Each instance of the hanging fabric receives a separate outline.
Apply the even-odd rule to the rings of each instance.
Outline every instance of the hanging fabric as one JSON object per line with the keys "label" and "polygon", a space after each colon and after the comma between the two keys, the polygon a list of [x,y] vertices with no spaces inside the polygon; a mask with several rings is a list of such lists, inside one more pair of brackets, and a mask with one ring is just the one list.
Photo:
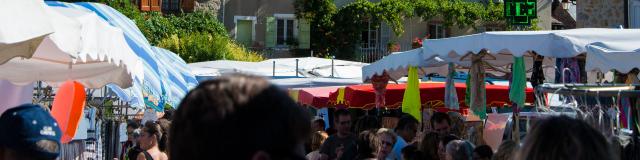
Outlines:
{"label": "hanging fabric", "polygon": [[514,61],[512,69],[512,77],[510,85],[509,96],[510,100],[516,104],[521,108],[523,107],[525,102],[526,96],[525,89],[526,91],[526,72],[524,58],[522,57],[514,57]]}
{"label": "hanging fabric", "polygon": [[419,85],[419,80],[418,76],[417,67],[411,66],[409,68],[408,74],[408,78],[406,87],[403,98],[402,105],[402,112],[410,114],[420,122],[422,121],[421,104]]}
{"label": "hanging fabric", "polygon": [[485,72],[484,65],[482,59],[486,53],[482,53],[478,54],[472,54],[472,61],[470,71],[469,73],[470,77],[469,82],[470,80],[470,86],[467,87],[470,88],[470,107],[473,112],[472,113],[484,120],[486,117],[486,103]]}
{"label": "hanging fabric", "polygon": [[459,104],[456,90],[455,85],[454,78],[456,75],[455,68],[453,63],[449,63],[448,66],[448,73],[446,78],[445,95],[444,103],[447,108],[453,110],[459,110]]}
{"label": "hanging fabric", "polygon": [[384,74],[380,75],[373,75],[371,79],[374,90],[375,96],[375,100],[376,108],[380,108],[384,107],[386,103],[385,98],[385,94],[387,85],[389,81],[389,76],[386,71],[382,73]]}
{"label": "hanging fabric", "polygon": [[471,93],[471,83],[470,79],[471,81],[470,73],[467,73],[467,76],[465,82],[466,89],[465,90],[465,98],[464,102],[466,106],[471,106],[470,102],[471,100],[470,101]]}
{"label": "hanging fabric", "polygon": [[[558,58],[556,62],[557,68],[558,69],[556,73],[555,83],[564,83],[562,82],[569,83],[579,83],[581,80],[581,72],[579,63],[577,58]],[[567,68],[571,71],[564,71],[565,68]],[[562,77],[563,73],[564,72],[565,77]],[[564,78],[564,82],[563,80],[562,78]]]}
{"label": "hanging fabric", "polygon": [[544,83],[545,79],[543,68],[542,69],[544,57],[545,56],[535,55],[533,63],[531,79],[530,77],[530,83],[531,83],[533,88],[535,88],[539,85]]}

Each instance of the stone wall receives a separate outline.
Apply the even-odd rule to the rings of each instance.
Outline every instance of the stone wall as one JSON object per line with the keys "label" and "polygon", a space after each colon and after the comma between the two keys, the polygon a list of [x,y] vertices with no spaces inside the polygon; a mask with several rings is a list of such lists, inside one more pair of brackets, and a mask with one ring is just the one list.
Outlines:
{"label": "stone wall", "polygon": [[220,8],[222,0],[195,0],[194,5],[194,10],[199,11],[203,11],[212,13],[216,14]]}
{"label": "stone wall", "polygon": [[577,3],[577,28],[610,28],[617,27],[624,24],[624,0],[579,0]]}

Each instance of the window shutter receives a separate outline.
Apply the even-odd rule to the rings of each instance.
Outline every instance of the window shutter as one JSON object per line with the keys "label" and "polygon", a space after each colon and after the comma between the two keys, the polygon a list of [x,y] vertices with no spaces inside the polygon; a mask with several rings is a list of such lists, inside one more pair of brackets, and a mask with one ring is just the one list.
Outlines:
{"label": "window shutter", "polygon": [[150,11],[150,3],[149,1],[151,0],[140,0],[139,7],[140,10],[143,11]]}
{"label": "window shutter", "polygon": [[276,39],[276,22],[275,17],[267,17],[266,20],[266,28],[265,43],[266,47],[271,48],[275,47]]}
{"label": "window shutter", "polygon": [[298,22],[298,34],[299,48],[302,49],[309,49],[310,47],[310,25],[308,21],[304,19],[300,19]]}
{"label": "window shutter", "polygon": [[149,0],[151,1],[150,8],[151,6],[151,11],[161,11],[161,7],[162,1],[160,0]]}

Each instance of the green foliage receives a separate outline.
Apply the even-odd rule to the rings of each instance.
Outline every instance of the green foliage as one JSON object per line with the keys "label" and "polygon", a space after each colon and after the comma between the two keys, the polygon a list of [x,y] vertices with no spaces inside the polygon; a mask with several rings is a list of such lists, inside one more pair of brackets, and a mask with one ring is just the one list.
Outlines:
{"label": "green foliage", "polygon": [[191,13],[183,13],[175,15],[164,15],[159,12],[140,12],[135,5],[128,0],[97,0],[97,2],[102,2],[114,8],[129,18],[132,19],[150,43],[150,44],[165,48],[176,53],[188,63],[221,59],[225,59],[245,61],[259,61],[263,59],[260,55],[243,47],[230,39],[223,24],[218,21],[215,14],[208,12],[198,11]]}
{"label": "green foliage", "polygon": [[178,53],[181,58],[188,62],[196,62],[213,60],[218,59],[226,59],[248,61],[260,61],[264,59],[261,56],[255,52],[249,51],[240,45],[233,43],[227,36],[216,34],[210,34],[198,32],[194,32],[181,35],[173,35],[160,41],[158,45],[159,46]]}
{"label": "green foliage", "polygon": [[334,55],[338,58],[347,59],[353,58],[357,45],[360,41],[361,34],[370,24],[372,28],[378,28],[382,21],[389,26],[397,37],[401,36],[404,32],[404,20],[413,17],[420,17],[425,21],[440,17],[446,26],[456,26],[460,28],[469,27],[476,27],[476,22],[483,22],[500,23],[504,21],[502,4],[470,2],[463,0],[382,0],[379,2],[371,2],[367,0],[357,0],[338,9],[333,2],[333,0],[295,0],[294,3],[296,17],[306,19],[311,23],[311,37],[312,41],[311,48],[320,56]]}
{"label": "green foliage", "polygon": [[409,1],[405,0],[382,0],[377,6],[379,11],[377,17],[381,18],[383,22],[389,25],[395,34],[395,35],[399,37],[404,33],[404,29],[403,24],[405,18],[413,16],[413,6]]}

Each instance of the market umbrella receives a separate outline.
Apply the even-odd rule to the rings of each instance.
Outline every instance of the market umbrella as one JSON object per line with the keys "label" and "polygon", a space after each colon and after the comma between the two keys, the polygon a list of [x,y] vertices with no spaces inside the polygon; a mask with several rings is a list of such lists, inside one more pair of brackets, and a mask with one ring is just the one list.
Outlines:
{"label": "market umbrella", "polygon": [[[22,85],[37,81],[44,81],[52,85],[56,86],[65,81],[69,80],[73,80],[77,81],[87,88],[99,88],[111,83],[125,88],[131,86],[132,82],[134,78],[143,78],[141,74],[141,63],[137,57],[126,43],[121,31],[107,25],[96,25],[95,15],[91,16],[90,12],[74,12],[67,10],[54,9],[53,7],[45,6],[44,10],[51,19],[55,32],[47,37],[38,47],[32,57],[28,59],[13,59],[0,66],[0,79],[5,79],[13,83]],[[90,43],[99,44],[100,47],[88,47]]]}
{"label": "market umbrella", "polygon": [[44,39],[48,35],[54,32],[51,19],[47,15],[44,8],[45,6],[43,0],[0,0],[0,21],[3,25],[0,25],[0,65],[15,57],[19,57],[30,58],[34,53],[36,49]]}
{"label": "market umbrella", "polygon": [[128,88],[115,85],[106,85],[114,92],[119,93],[118,97],[127,102],[132,106],[140,108],[145,107],[150,107],[159,111],[164,109],[164,103],[167,98],[168,89],[166,79],[163,75],[167,75],[166,67],[160,64],[158,56],[153,50],[152,47],[145,37],[132,20],[116,10],[106,5],[98,3],[91,3],[87,2],[71,3],[48,1],[47,4],[51,6],[57,6],[76,9],[90,10],[109,23],[109,24],[122,30],[127,44],[132,49],[136,56],[133,57],[139,57],[142,62],[143,74],[144,80],[135,79],[131,88]]}

